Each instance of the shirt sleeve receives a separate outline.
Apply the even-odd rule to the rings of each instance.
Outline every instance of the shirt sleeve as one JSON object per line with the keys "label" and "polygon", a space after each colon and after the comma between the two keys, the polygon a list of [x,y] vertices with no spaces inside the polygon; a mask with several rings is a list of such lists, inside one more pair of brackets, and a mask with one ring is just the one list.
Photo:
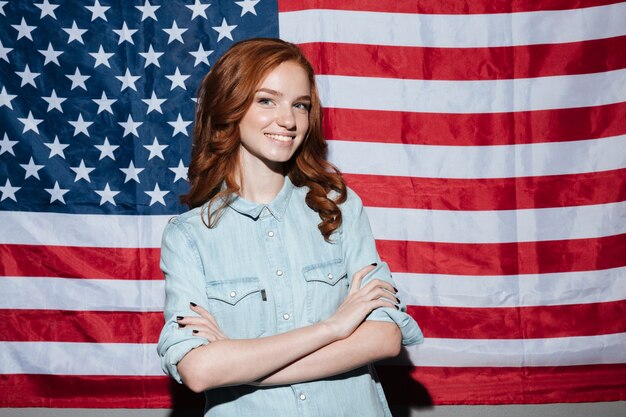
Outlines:
{"label": "shirt sleeve", "polygon": [[206,308],[205,286],[204,273],[196,247],[183,225],[179,223],[178,217],[169,222],[164,231],[162,240],[160,265],[165,277],[165,305],[164,310],[165,324],[161,332],[157,348],[161,361],[161,366],[164,371],[178,382],[182,383],[177,367],[178,362],[192,349],[209,343],[207,339],[193,335],[190,329],[180,328],[176,321],[176,316],[185,316],[196,315],[190,308],[190,301]]}
{"label": "shirt sleeve", "polygon": [[[376,278],[390,283],[396,287],[387,264],[380,259],[375,246],[375,242],[368,219],[361,200],[352,190],[348,189],[348,198],[341,208],[343,217],[342,238],[343,251],[345,255],[348,278],[351,279],[354,273],[366,266],[374,263],[378,266],[363,279],[362,286],[367,284],[371,280]],[[371,313],[366,320],[395,322],[402,332],[402,345],[411,345],[423,342],[423,336],[420,328],[413,318],[406,313],[406,304],[400,303],[399,310],[392,307],[384,307],[378,308]]]}

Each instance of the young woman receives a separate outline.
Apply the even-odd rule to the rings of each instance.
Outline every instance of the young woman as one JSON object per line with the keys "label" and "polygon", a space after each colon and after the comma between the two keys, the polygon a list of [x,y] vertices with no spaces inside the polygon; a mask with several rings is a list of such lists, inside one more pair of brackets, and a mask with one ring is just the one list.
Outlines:
{"label": "young woman", "polygon": [[388,268],[378,257],[370,227],[359,197],[346,187],[339,172],[324,159],[327,145],[322,136],[322,111],[311,66],[296,46],[276,39],[257,39],[237,43],[217,61],[202,83],[195,125],[192,159],[189,169],[190,192],[181,199],[193,209],[171,220],[162,236],[161,267],[166,277],[165,324],[158,345],[164,371],[178,381],[207,396],[205,416],[267,416],[278,417],[311,416],[391,416],[384,396],[370,363],[399,354],[401,344],[420,343],[422,336],[418,326],[405,312],[397,296]]}

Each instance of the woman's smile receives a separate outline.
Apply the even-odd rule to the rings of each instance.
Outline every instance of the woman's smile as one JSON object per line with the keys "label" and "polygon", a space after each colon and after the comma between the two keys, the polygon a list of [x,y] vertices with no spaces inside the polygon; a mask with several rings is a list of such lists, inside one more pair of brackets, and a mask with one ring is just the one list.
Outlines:
{"label": "woman's smile", "polygon": [[281,142],[290,142],[294,140],[295,139],[295,135],[278,134],[274,133],[265,133],[265,136],[273,140],[275,140]]}

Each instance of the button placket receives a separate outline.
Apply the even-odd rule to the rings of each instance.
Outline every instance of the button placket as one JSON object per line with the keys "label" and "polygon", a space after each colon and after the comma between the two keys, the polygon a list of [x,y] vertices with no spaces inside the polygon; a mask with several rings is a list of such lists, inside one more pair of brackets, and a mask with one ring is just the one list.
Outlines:
{"label": "button placket", "polygon": [[278,230],[279,222],[271,216],[264,220],[262,232],[264,245],[266,250],[273,282],[274,294],[274,309],[277,321],[277,331],[282,332],[287,331],[293,328],[294,322],[292,315],[293,303],[291,295],[289,276],[289,271],[285,268],[288,264],[284,258],[286,250],[284,246]]}

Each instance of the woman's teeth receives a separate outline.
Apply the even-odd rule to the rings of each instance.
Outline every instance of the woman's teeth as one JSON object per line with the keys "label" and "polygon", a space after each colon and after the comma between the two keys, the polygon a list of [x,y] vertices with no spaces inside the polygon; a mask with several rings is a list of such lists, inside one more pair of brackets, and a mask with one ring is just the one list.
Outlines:
{"label": "woman's teeth", "polygon": [[291,136],[280,135],[276,134],[266,134],[264,135],[271,139],[283,142],[288,142],[293,140],[295,138]]}

